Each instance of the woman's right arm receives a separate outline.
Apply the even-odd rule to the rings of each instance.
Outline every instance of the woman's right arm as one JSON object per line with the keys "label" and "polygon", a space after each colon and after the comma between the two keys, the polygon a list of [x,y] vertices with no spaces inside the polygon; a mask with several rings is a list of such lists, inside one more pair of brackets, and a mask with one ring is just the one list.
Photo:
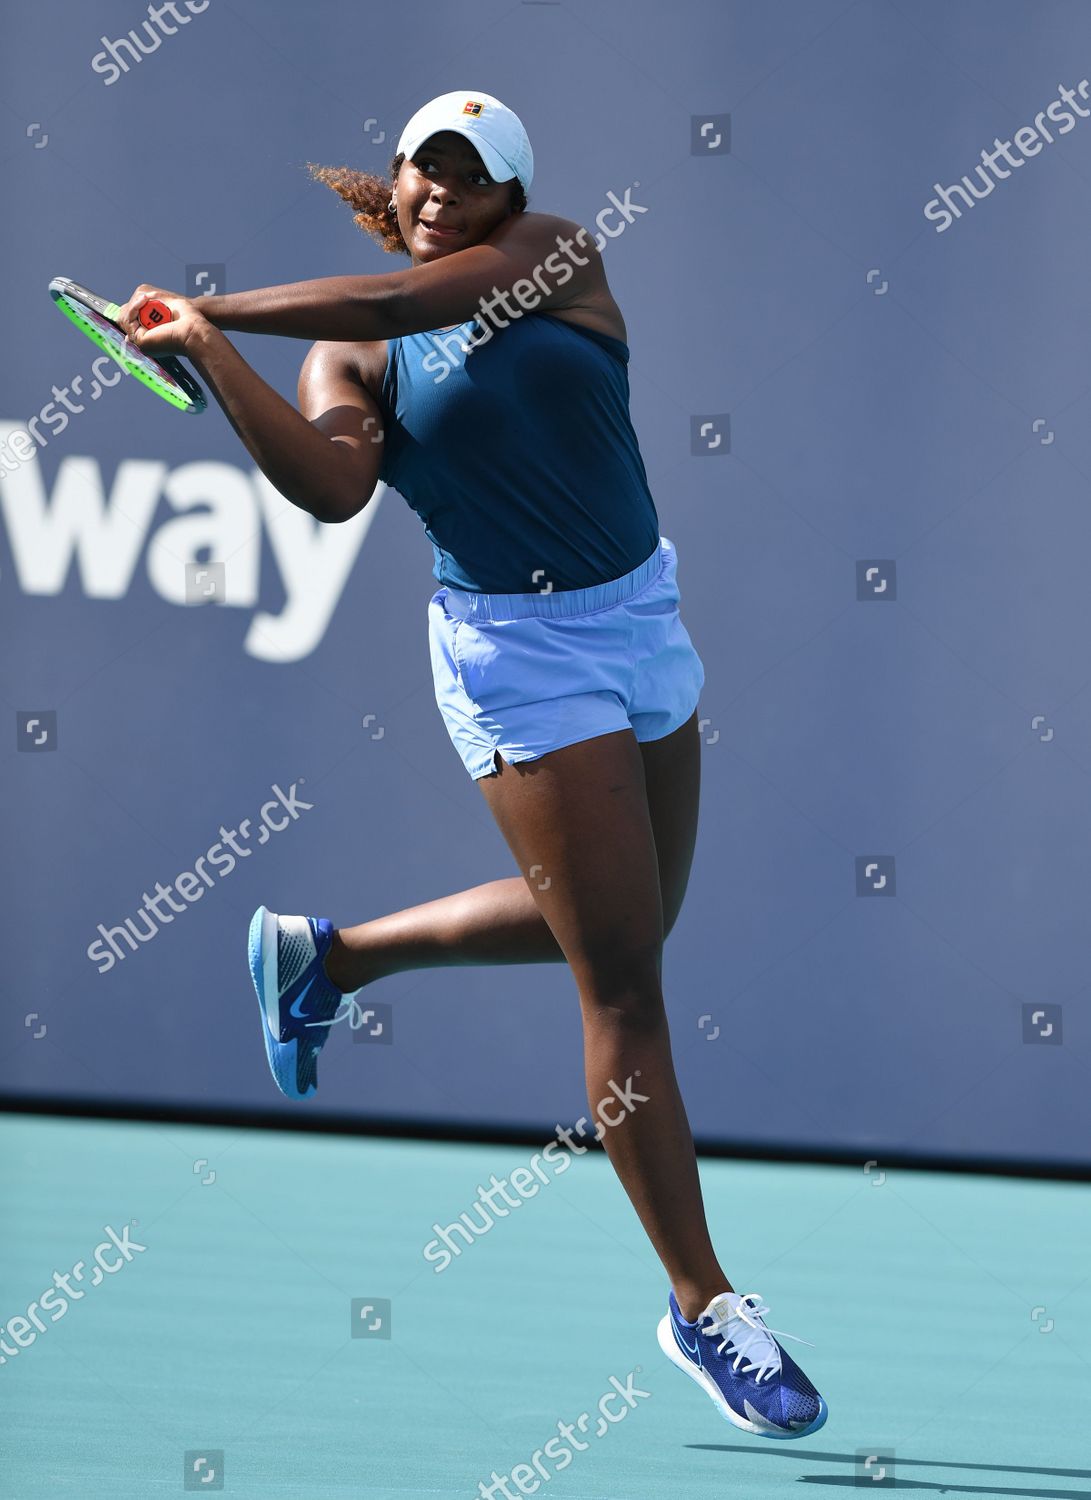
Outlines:
{"label": "woman's right arm", "polygon": [[383,453],[383,432],[379,407],[356,373],[346,343],[316,343],[307,354],[298,380],[299,411],[256,374],[221,331],[208,324],[187,345],[185,353],[212,392],[243,443],[278,492],[323,523],[345,522],[365,507],[375,490]]}

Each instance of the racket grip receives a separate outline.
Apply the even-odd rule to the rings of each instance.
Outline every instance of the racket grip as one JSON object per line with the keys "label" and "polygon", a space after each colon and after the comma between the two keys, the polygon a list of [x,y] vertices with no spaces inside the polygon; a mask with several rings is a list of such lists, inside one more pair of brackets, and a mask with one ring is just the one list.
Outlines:
{"label": "racket grip", "polygon": [[146,329],[153,329],[173,320],[173,316],[169,308],[161,300],[151,299],[141,306],[138,313],[139,322]]}

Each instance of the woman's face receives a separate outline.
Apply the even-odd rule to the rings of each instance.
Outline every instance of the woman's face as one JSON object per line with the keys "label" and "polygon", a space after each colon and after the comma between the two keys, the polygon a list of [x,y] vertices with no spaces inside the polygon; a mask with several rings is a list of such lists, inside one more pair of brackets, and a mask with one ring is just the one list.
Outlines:
{"label": "woman's face", "polygon": [[401,164],[394,192],[400,231],[416,266],[483,240],[510,212],[510,181],[495,183],[489,176],[474,146],[457,132],[445,131],[434,134]]}

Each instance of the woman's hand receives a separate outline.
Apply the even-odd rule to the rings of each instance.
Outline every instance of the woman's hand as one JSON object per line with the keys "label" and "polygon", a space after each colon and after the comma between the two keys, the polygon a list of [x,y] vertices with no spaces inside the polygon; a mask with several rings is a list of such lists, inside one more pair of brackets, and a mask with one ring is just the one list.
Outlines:
{"label": "woman's hand", "polygon": [[[196,341],[213,328],[200,310],[198,302],[147,284],[141,284],[121,308],[117,320],[124,332],[143,351],[154,357],[167,354],[188,354]],[[172,315],[172,321],[151,329],[144,328],[138,317],[140,307],[152,300],[159,300],[168,307]]]}

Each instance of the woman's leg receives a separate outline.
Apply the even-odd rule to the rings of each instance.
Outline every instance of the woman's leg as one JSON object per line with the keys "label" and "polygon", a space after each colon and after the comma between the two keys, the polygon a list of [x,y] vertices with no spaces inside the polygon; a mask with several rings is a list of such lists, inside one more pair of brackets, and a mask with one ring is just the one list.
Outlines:
{"label": "woman's leg", "polygon": [[[487,883],[351,927],[338,929],[325,965],[328,977],[341,989],[350,993],[377,979],[408,970],[453,966],[565,962],[565,956],[536,902],[530,885],[520,875]],[[696,713],[670,737],[640,745],[647,787],[647,798],[657,852],[664,913],[664,935],[669,934],[682,903],[691,866],[696,833],[700,767],[700,748]]]}
{"label": "woman's leg", "polygon": [[[693,1143],[675,1075],[661,985],[664,904],[651,811],[666,801],[689,808],[680,842],[692,851],[695,803],[668,773],[694,767],[696,723],[692,720],[648,758],[628,729],[566,747],[478,782],[524,876],[529,891],[570,965],[577,983],[584,1023],[586,1084],[591,1107],[609,1096],[611,1081],[645,1096],[619,1124],[605,1131],[603,1145],[667,1271],[684,1316],[693,1320],[716,1294],[733,1289],[718,1261],[707,1230]],[[649,763],[657,770],[652,783],[647,778]]]}
{"label": "woman's leg", "polygon": [[327,976],[347,993],[375,980],[405,970],[453,966],[549,962],[564,963],[564,955],[537,908],[532,895],[521,876],[497,880],[351,927],[338,929],[325,964]]}

